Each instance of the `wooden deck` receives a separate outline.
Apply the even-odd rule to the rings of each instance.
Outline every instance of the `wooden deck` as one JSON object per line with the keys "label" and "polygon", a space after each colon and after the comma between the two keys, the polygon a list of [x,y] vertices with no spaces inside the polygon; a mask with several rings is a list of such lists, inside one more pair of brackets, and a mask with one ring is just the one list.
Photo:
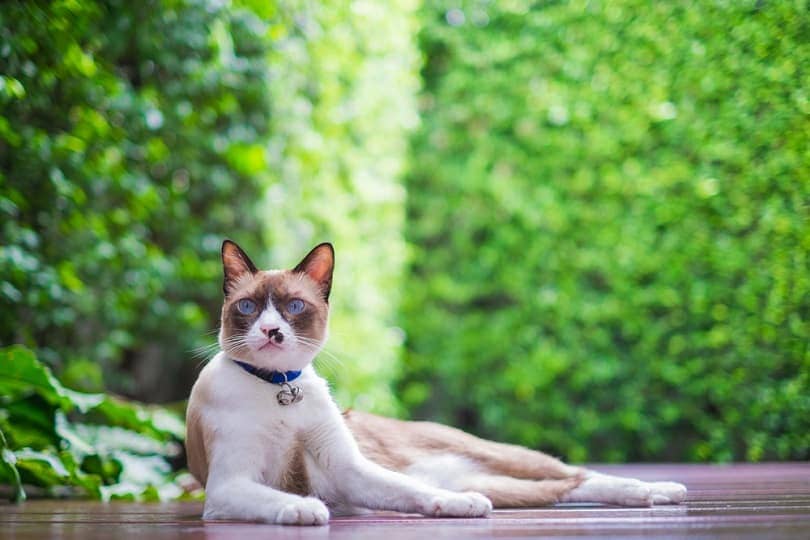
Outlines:
{"label": "wooden deck", "polygon": [[142,504],[126,503],[103,504],[83,501],[30,501],[20,506],[0,504],[0,540],[53,538],[90,540],[100,538],[119,540],[200,539],[353,539],[514,538],[550,537],[609,538],[647,537],[664,538],[810,538],[810,463],[719,466],[703,465],[634,465],[593,467],[601,471],[651,480],[673,480],[685,483],[690,490],[686,505],[634,509],[579,505],[560,505],[552,508],[496,511],[490,519],[436,519],[394,514],[332,519],[328,527],[286,527],[258,524],[223,522],[203,522],[199,519],[201,503]]}

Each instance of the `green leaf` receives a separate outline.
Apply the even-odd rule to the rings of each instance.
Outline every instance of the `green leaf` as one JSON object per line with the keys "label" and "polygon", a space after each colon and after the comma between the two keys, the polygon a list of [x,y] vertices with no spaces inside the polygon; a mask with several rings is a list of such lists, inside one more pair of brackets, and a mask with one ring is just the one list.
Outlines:
{"label": "green leaf", "polygon": [[174,483],[170,474],[171,468],[166,461],[156,456],[140,456],[124,451],[117,451],[113,453],[113,458],[121,465],[121,470],[119,482],[113,485],[101,487],[101,500],[115,500],[119,499],[134,500],[164,500],[178,498],[183,491]]}
{"label": "green leaf", "polygon": [[183,425],[182,420],[174,413],[158,407],[151,408],[106,395],[91,411],[97,413],[103,418],[105,423],[125,428],[148,435],[156,439],[165,441],[172,437],[183,438],[184,429],[178,427]]}
{"label": "green leaf", "polygon": [[20,345],[14,345],[0,350],[0,395],[7,399],[12,399],[36,393],[49,402],[57,406],[70,408],[70,400],[61,394],[62,387],[45,366],[38,362],[32,350]]}
{"label": "green leaf", "polygon": [[58,409],[37,395],[32,395],[13,402],[1,409],[6,417],[2,423],[6,427],[10,445],[16,448],[29,447],[40,449],[58,445],[59,437],[56,431],[54,414]]}
{"label": "green leaf", "polygon": [[32,351],[22,346],[17,345],[0,350],[0,395],[13,399],[35,393],[65,412],[69,412],[75,409],[82,413],[94,413],[101,417],[104,422],[146,434],[161,440],[167,440],[173,436],[179,438],[183,437],[183,424],[178,415],[159,407],[149,408],[104,394],[89,394],[67,389],[53,376],[48,368],[40,363]]}
{"label": "green leaf", "polygon": [[13,451],[7,445],[6,439],[2,431],[0,431],[0,479],[7,481],[10,480],[13,488],[11,500],[18,503],[22,502],[26,499],[26,495],[22,485],[19,472],[17,468],[17,459]]}
{"label": "green leaf", "polygon": [[20,471],[23,481],[34,483],[45,486],[51,486],[64,484],[71,478],[71,473],[62,462],[59,456],[45,451],[37,451],[26,448],[14,452],[17,466]]}

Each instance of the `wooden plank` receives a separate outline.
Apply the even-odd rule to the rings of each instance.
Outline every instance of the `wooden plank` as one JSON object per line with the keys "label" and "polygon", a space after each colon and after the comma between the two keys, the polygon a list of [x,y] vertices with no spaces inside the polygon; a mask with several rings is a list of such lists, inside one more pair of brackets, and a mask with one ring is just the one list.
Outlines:
{"label": "wooden plank", "polygon": [[128,539],[275,538],[308,539],[337,538],[398,540],[434,538],[497,538],[512,539],[537,537],[630,538],[810,538],[810,463],[788,463],[784,464],[695,465],[649,465],[593,466],[599,471],[650,480],[674,480],[684,482],[690,489],[687,504],[643,509],[568,504],[536,509],[498,510],[488,519],[437,519],[390,513],[332,518],[328,527],[302,528],[231,522],[204,522],[200,520],[201,503],[175,503],[153,504],[115,502],[107,504],[85,501],[30,501],[20,505],[0,504],[0,540],[54,538],[92,540],[97,538]]}

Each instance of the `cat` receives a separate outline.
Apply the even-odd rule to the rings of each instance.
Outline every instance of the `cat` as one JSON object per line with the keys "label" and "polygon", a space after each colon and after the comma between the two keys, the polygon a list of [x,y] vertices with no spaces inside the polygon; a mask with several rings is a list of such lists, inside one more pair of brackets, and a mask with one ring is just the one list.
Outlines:
{"label": "cat", "polygon": [[682,503],[687,488],[675,482],[645,482],[600,474],[523,447],[484,440],[454,428],[434,423],[402,421],[350,410],[342,413],[331,397],[327,384],[310,365],[326,341],[334,258],[333,246],[327,242],[314,247],[294,269],[260,271],[236,243],[226,239],[222,245],[224,303],[218,340],[221,350],[203,369],[192,389],[187,410],[187,453],[189,469],[206,490],[203,518],[259,521],[279,524],[324,525],[333,514],[351,514],[377,509],[434,516],[486,517],[494,507],[526,507],[565,502],[589,502],[633,506]]}

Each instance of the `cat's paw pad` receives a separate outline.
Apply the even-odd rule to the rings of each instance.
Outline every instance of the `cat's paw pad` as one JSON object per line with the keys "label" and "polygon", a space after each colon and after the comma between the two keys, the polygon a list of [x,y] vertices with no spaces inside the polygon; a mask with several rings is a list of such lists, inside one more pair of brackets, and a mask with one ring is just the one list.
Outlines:
{"label": "cat's paw pad", "polygon": [[427,504],[422,513],[426,515],[446,517],[485,517],[492,511],[492,504],[489,499],[479,493],[471,492],[463,493],[450,493],[433,497]]}
{"label": "cat's paw pad", "polygon": [[679,504],[685,500],[687,493],[687,488],[682,484],[674,482],[653,482],[648,484],[651,487],[654,504]]}
{"label": "cat's paw pad", "polygon": [[275,523],[286,525],[323,525],[327,523],[329,519],[329,512],[324,503],[317,499],[313,498],[304,498],[299,501],[289,504],[283,506],[278,512],[275,519]]}

